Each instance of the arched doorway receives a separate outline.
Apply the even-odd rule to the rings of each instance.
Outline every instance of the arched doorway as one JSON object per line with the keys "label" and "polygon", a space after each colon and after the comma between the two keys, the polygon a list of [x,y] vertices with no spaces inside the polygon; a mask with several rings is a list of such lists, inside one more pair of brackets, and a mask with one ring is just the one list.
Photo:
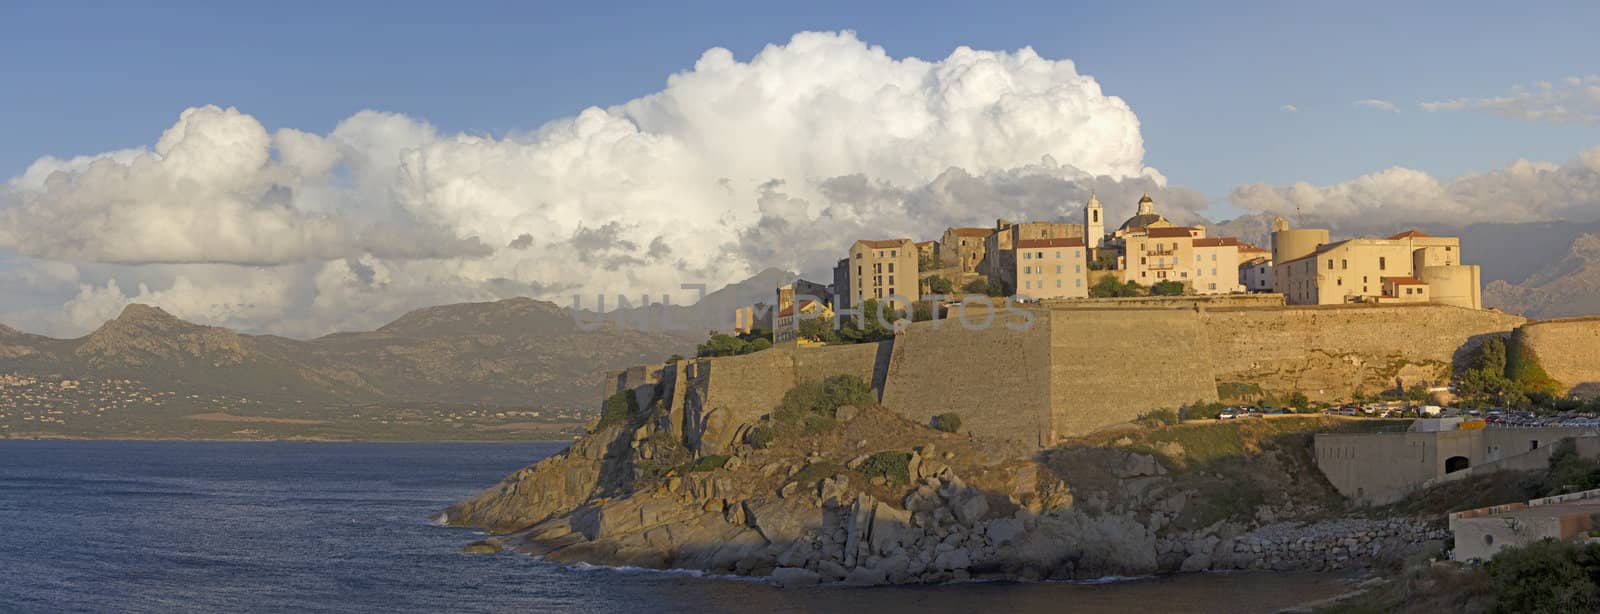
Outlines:
{"label": "arched doorway", "polygon": [[1470,465],[1469,458],[1462,456],[1455,456],[1447,459],[1445,467],[1447,473],[1451,473],[1467,469]]}

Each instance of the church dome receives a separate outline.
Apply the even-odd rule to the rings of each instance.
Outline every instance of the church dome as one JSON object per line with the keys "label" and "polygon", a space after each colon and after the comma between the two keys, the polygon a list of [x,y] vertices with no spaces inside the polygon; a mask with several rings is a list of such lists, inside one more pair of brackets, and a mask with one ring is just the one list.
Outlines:
{"label": "church dome", "polygon": [[1170,222],[1155,212],[1153,198],[1146,192],[1139,201],[1137,214],[1123,223],[1120,229],[1125,231],[1134,228],[1164,227],[1173,226]]}

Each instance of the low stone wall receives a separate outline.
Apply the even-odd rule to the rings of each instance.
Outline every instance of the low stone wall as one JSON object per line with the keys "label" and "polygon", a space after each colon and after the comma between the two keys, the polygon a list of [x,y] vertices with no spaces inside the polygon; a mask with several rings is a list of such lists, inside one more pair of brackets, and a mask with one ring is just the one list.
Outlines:
{"label": "low stone wall", "polygon": [[1561,384],[1568,392],[1587,397],[1600,396],[1600,317],[1585,317],[1533,322],[1522,326],[1516,333],[1518,340],[1531,350],[1546,373]]}
{"label": "low stone wall", "polygon": [[1313,524],[1283,523],[1265,526],[1236,538],[1219,542],[1204,560],[1185,561],[1184,571],[1205,569],[1222,570],[1332,571],[1369,567],[1387,557],[1402,557],[1430,541],[1450,538],[1449,529],[1438,522],[1397,519],[1370,520],[1366,519],[1344,519]]}
{"label": "low stone wall", "polygon": [[1110,298],[1062,299],[1046,299],[1039,302],[1048,309],[1114,308],[1193,308],[1197,306],[1209,307],[1281,307],[1287,305],[1283,294],[1272,293],[1257,293],[1251,294],[1199,295],[1177,296],[1157,296]]}

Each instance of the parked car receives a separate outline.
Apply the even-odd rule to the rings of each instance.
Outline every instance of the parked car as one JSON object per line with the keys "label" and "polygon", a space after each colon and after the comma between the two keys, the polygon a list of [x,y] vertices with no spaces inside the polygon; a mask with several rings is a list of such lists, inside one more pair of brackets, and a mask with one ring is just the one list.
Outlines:
{"label": "parked car", "polygon": [[1231,408],[1222,410],[1219,414],[1217,418],[1224,420],[1234,419],[1237,418],[1237,414],[1235,410]]}

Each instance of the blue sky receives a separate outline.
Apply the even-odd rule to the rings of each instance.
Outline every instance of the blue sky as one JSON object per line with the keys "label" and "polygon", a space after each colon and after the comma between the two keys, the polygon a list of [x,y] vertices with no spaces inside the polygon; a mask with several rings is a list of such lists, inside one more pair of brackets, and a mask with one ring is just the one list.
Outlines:
{"label": "blue sky", "polygon": [[[363,107],[395,111],[426,119],[445,130],[502,134],[659,90],[670,73],[687,69],[707,47],[726,46],[742,59],[801,30],[851,29],[893,55],[940,59],[958,45],[997,50],[1032,46],[1045,58],[1071,58],[1110,93],[1126,99],[1142,122],[1147,159],[1175,184],[1197,188],[1215,201],[1242,183],[1336,182],[1398,164],[1443,177],[1494,168],[1517,158],[1562,161],[1600,141],[1600,126],[1539,124],[1482,113],[1421,113],[1417,101],[1501,95],[1514,85],[1600,72],[1600,40],[1591,29],[1600,19],[1600,3],[1248,3],[1218,7],[1203,3],[780,3],[602,4],[389,2],[252,3],[8,3],[0,8],[0,72],[6,75],[0,118],[0,176],[14,176],[40,155],[70,156],[150,144],[185,107],[206,104],[238,107],[267,125],[323,132]],[[1394,101],[1402,112],[1388,114],[1352,104],[1367,97]]]}

